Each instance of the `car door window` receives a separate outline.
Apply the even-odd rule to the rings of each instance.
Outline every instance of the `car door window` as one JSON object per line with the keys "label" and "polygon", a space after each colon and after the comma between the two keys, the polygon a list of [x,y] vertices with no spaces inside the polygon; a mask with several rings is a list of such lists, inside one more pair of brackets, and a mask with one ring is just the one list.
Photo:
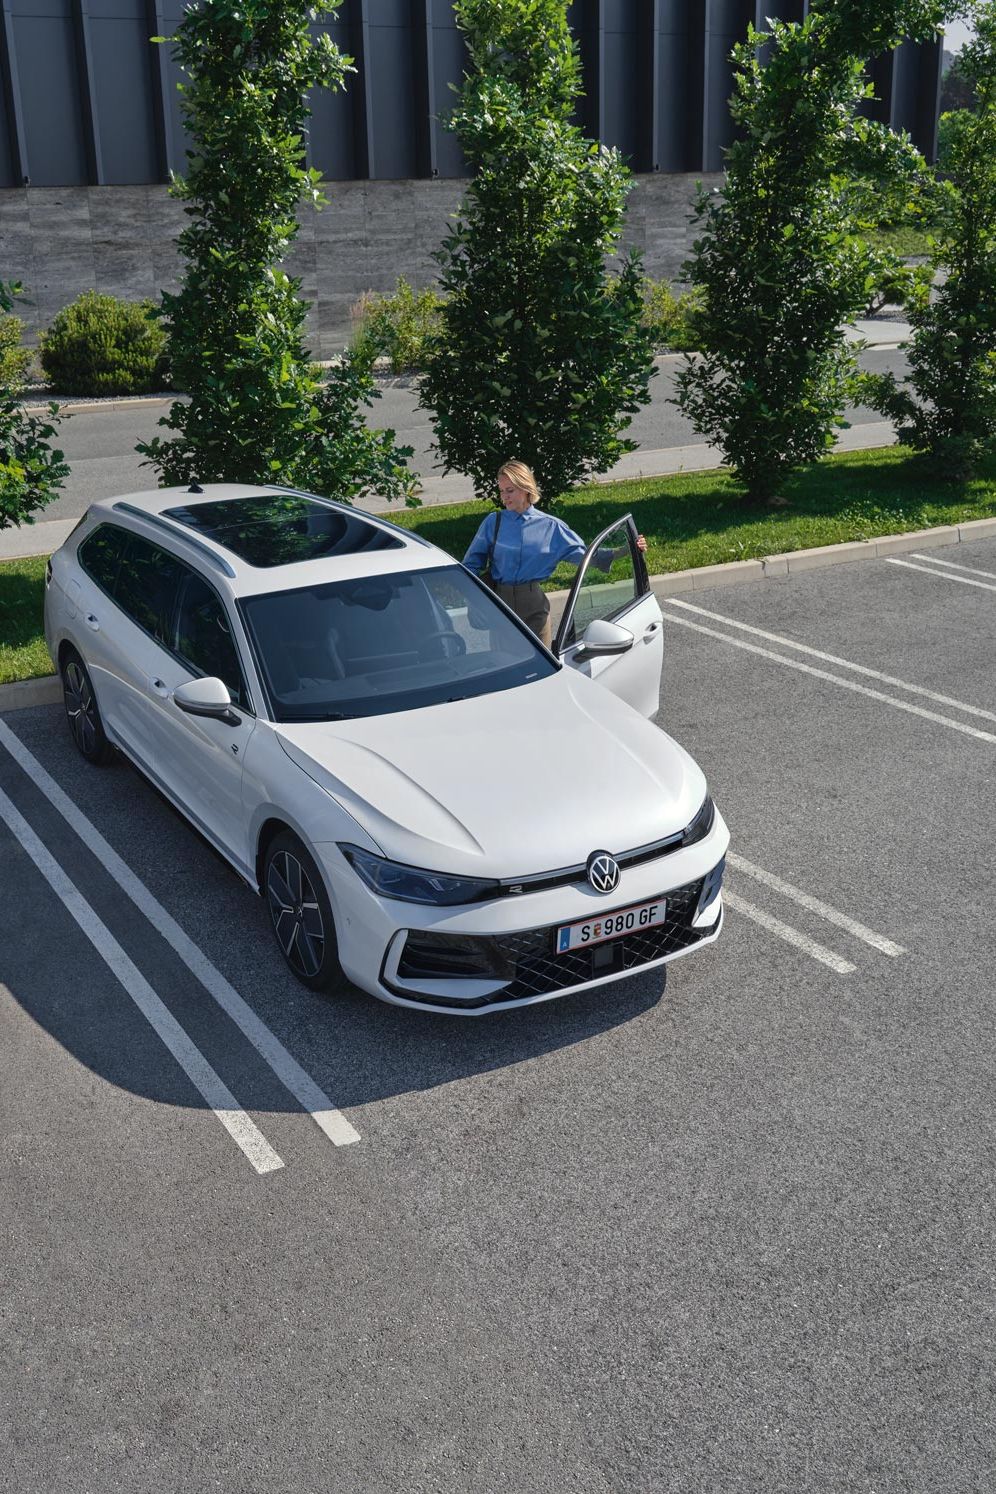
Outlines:
{"label": "car door window", "polygon": [[112,594],[117,603],[137,625],[161,644],[168,644],[179,582],[184,568],[178,560],[166,550],[138,535],[127,536],[127,544]]}
{"label": "car door window", "polygon": [[615,619],[633,605],[647,590],[646,567],[636,545],[637,532],[631,517],[627,516],[602,534],[586,555],[579,568],[556,643],[556,651],[562,651],[576,642],[594,619]]}
{"label": "car door window", "polygon": [[181,586],[172,650],[199,676],[219,678],[226,685],[234,703],[247,712],[251,707],[230,622],[221,599],[213,589],[201,576],[182,567],[185,574]]}

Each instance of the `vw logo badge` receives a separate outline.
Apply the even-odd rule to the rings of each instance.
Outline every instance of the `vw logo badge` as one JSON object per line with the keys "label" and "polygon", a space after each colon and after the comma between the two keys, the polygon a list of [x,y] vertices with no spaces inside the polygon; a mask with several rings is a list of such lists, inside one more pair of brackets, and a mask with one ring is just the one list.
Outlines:
{"label": "vw logo badge", "polygon": [[604,894],[611,892],[617,887],[620,877],[620,870],[616,861],[607,851],[593,851],[586,862],[586,869],[589,882],[596,892]]}

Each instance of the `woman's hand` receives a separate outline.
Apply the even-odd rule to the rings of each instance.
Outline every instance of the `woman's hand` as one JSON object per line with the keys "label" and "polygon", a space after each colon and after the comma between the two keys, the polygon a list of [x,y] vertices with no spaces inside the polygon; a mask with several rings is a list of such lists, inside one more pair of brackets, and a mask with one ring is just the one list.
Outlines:
{"label": "woman's hand", "polygon": [[647,548],[647,543],[644,535],[640,534],[637,538],[637,548],[642,552],[646,552]]}

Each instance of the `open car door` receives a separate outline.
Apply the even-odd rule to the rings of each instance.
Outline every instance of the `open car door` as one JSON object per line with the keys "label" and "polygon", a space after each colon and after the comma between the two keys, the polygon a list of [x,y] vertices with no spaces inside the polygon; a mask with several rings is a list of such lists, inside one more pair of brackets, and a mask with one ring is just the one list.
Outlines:
{"label": "open car door", "polygon": [[651,590],[644,557],[637,547],[638,530],[630,514],[601,533],[589,548],[579,566],[554,642],[554,650],[568,666],[588,675],[649,717],[658,711],[663,659],[662,611]]}

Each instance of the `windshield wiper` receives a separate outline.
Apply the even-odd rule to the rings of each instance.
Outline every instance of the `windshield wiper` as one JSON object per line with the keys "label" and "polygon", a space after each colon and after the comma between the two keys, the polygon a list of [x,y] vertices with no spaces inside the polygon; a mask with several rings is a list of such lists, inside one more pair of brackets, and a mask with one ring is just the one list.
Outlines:
{"label": "windshield wiper", "polygon": [[356,719],[356,713],[332,712],[309,715],[298,715],[287,719],[296,724],[314,724],[333,721]]}

